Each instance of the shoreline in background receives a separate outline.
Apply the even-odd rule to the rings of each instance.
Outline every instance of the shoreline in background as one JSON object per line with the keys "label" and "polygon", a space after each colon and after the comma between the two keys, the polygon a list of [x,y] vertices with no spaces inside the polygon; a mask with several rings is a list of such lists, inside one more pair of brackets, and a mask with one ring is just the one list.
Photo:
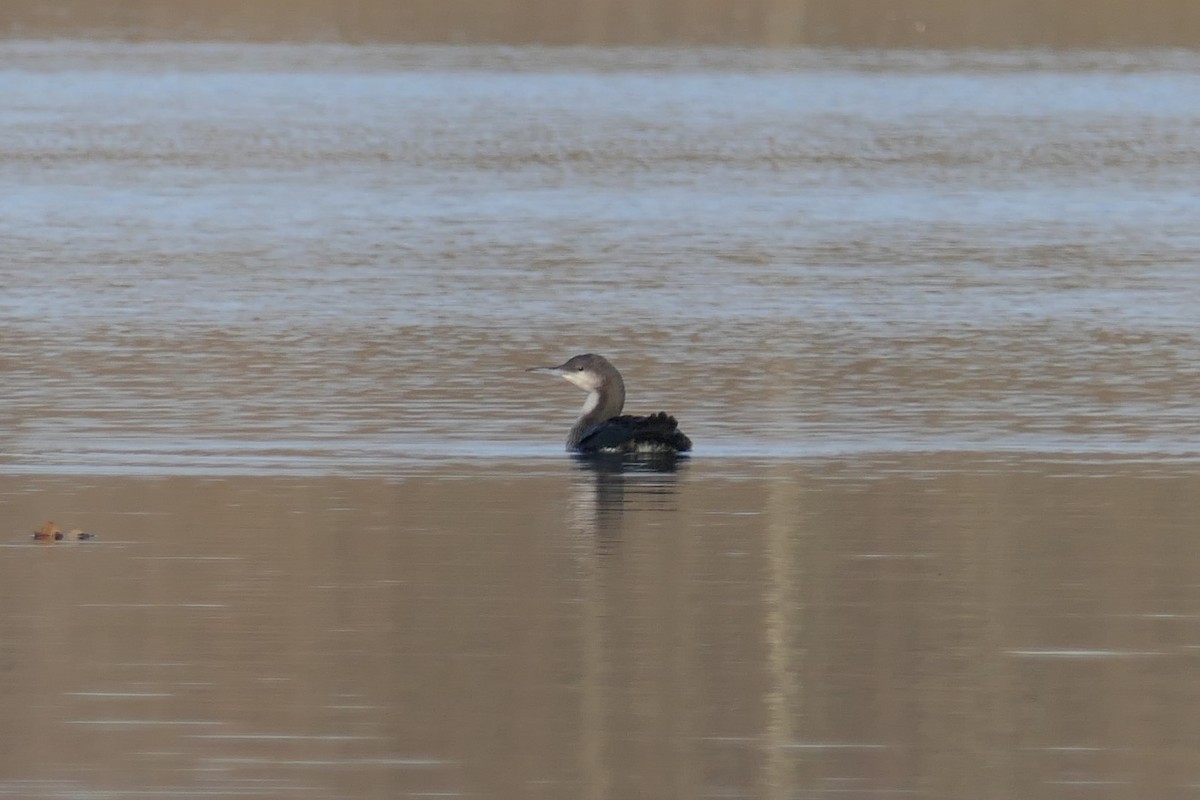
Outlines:
{"label": "shoreline in background", "polygon": [[1127,48],[1200,46],[1200,4],[1179,0],[1120,0],[1084,5],[1068,0],[1031,3],[1024,0],[967,0],[952,4],[930,0],[895,0],[843,2],[836,0],[648,0],[634,4],[621,0],[515,0],[506,4],[482,0],[353,0],[349,2],[276,0],[212,0],[201,5],[173,0],[0,0],[0,38],[109,38],[139,40],[194,40],[386,43],[697,45],[964,48]]}

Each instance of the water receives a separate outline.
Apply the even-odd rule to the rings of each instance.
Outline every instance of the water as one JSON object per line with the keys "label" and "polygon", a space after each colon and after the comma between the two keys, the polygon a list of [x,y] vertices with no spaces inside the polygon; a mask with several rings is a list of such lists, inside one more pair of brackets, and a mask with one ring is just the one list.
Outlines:
{"label": "water", "polygon": [[[1197,596],[1191,575],[1200,441],[1199,183],[1200,57],[1190,52],[995,53],[287,46],[0,42],[0,320],[0,517],[7,525],[0,562],[0,795],[23,797],[179,796],[810,797],[898,795],[924,797],[1190,796],[1196,792]],[[571,386],[523,371],[589,350],[607,354],[626,374],[631,412],[668,410],[680,417],[697,453],[674,472],[587,469],[560,452],[581,397]],[[98,532],[97,542],[41,546],[27,532],[47,518]]]}

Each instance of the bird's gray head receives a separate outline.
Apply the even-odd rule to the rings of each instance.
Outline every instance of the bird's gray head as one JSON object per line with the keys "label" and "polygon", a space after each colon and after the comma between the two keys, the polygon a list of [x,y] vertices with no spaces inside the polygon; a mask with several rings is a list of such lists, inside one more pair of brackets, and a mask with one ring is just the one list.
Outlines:
{"label": "bird's gray head", "polygon": [[528,371],[547,373],[557,375],[584,390],[588,393],[579,418],[568,434],[567,449],[575,449],[585,433],[597,425],[620,414],[623,408],[625,397],[625,389],[622,377],[613,365],[601,356],[589,353],[575,356],[560,366],[532,368]]}
{"label": "bird's gray head", "polygon": [[619,383],[623,389],[623,383],[620,375],[616,368],[602,356],[589,353],[574,356],[562,365],[554,367],[538,367],[527,370],[533,372],[541,372],[558,375],[571,383],[588,392],[596,392],[613,383]]}

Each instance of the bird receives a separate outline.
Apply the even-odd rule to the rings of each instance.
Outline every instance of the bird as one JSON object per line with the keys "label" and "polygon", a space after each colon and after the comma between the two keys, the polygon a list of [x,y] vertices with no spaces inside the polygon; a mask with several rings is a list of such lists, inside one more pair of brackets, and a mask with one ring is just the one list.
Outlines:
{"label": "bird", "polygon": [[566,450],[585,454],[608,453],[641,453],[674,454],[690,451],[693,443],[679,428],[675,418],[663,412],[643,416],[621,415],[625,399],[625,385],[621,374],[605,357],[591,353],[575,355],[559,367],[531,367],[527,371],[558,375],[588,393],[579,418],[568,432]]}

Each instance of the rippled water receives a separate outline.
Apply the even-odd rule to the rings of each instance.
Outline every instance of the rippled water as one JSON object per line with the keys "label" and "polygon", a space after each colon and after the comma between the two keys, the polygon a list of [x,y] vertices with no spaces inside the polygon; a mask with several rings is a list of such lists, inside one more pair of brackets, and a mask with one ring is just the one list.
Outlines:
{"label": "rippled water", "polygon": [[1124,452],[1194,457],[1200,450],[1199,278],[1196,57],[1180,53],[1066,55],[629,50],[4,43],[0,229],[8,255],[0,266],[7,469],[279,469],[279,454],[296,469],[385,470],[398,458],[552,453],[580,399],[568,388],[534,380],[521,369],[591,349],[608,355],[627,373],[632,411],[666,408],[685,419],[702,452],[786,456],[899,449]]}
{"label": "rippled water", "polygon": [[[1185,797],[1197,791],[1200,604],[1193,575],[1200,453],[1200,89],[1197,53],[990,53],[288,46],[3,42],[0,47],[0,662],[0,796],[11,797],[921,797]],[[572,462],[560,448],[582,398],[571,386],[523,370],[588,350],[607,354],[625,373],[632,413],[665,409],[679,416],[697,451],[674,468]],[[97,533],[93,542],[36,544],[28,534],[45,519]]]}

